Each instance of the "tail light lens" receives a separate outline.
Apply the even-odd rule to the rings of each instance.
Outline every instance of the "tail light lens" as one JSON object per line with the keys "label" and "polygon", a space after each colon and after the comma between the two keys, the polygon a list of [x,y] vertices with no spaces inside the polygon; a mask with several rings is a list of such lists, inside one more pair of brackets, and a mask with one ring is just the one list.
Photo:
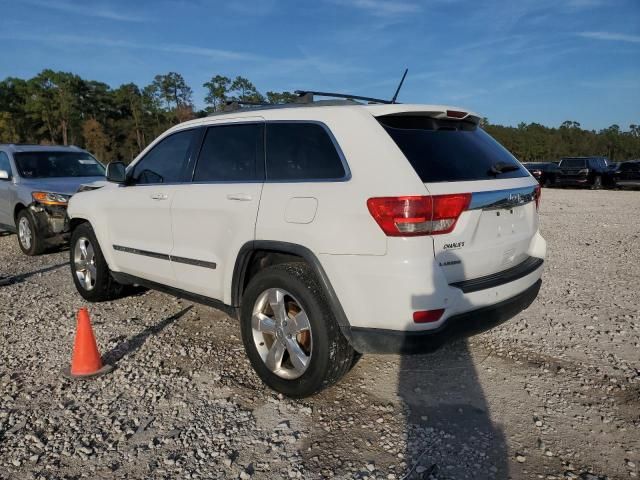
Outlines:
{"label": "tail light lens", "polygon": [[370,198],[367,202],[368,210],[387,236],[412,236],[444,234],[452,231],[461,213],[467,209],[471,198],[471,194],[454,194],[450,195],[383,197]]}
{"label": "tail light lens", "polygon": [[538,211],[541,198],[542,189],[540,185],[536,185],[535,187],[534,196],[536,207],[536,211],[537,209]]}
{"label": "tail light lens", "polygon": [[437,310],[417,311],[413,312],[413,319],[414,323],[429,323],[438,321],[442,316],[445,310],[446,309],[435,309]]}

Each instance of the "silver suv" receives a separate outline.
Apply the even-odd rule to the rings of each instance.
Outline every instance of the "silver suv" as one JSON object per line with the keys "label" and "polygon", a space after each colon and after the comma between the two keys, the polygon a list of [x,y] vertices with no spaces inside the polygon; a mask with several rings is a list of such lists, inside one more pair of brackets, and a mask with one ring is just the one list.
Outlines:
{"label": "silver suv", "polygon": [[47,247],[62,243],[67,240],[66,225],[66,211],[68,199],[77,192],[81,184],[104,179],[104,167],[89,153],[77,147],[0,144],[0,229],[17,233],[20,247],[26,255],[36,255],[42,253]]}

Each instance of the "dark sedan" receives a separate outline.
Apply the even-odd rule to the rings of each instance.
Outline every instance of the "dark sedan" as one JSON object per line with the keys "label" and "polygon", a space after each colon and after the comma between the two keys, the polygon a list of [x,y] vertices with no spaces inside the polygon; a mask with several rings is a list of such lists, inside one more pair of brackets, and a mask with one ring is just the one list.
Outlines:
{"label": "dark sedan", "polygon": [[640,160],[621,162],[615,173],[614,178],[616,186],[622,188],[628,187],[629,188],[636,188],[640,187]]}
{"label": "dark sedan", "polygon": [[523,165],[538,181],[541,185],[546,186],[550,186],[554,184],[557,170],[558,168],[557,164],[552,162],[543,162],[533,163],[529,162],[527,163],[523,163]]}

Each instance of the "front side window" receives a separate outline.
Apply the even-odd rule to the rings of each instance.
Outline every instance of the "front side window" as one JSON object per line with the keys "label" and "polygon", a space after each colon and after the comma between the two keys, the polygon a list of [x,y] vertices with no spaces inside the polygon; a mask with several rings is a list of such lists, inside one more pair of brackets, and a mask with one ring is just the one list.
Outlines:
{"label": "front side window", "polygon": [[185,167],[190,157],[195,130],[191,129],[178,132],[166,137],[157,144],[135,165],[132,177],[134,184],[152,184],[180,182],[185,181]]}
{"label": "front side window", "polygon": [[193,182],[221,181],[237,182],[263,180],[264,162],[264,124],[236,124],[208,127],[198,159],[193,178]]}
{"label": "front side window", "polygon": [[4,152],[0,150],[0,170],[6,171],[11,178],[12,172],[8,155]]}
{"label": "front side window", "polygon": [[313,123],[283,122],[267,123],[266,148],[266,178],[271,181],[338,180],[346,177],[346,171],[340,156],[329,134],[322,125]]}
{"label": "front side window", "polygon": [[85,177],[104,176],[105,169],[96,159],[86,152],[54,151],[34,151],[30,152],[18,152],[14,153],[14,158],[19,174],[24,178],[46,178],[69,177]]}

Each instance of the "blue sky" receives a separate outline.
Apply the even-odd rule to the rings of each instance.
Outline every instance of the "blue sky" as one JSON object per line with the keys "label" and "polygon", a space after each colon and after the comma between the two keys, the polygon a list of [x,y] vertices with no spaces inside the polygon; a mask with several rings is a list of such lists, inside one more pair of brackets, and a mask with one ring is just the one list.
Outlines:
{"label": "blue sky", "polygon": [[150,83],[156,73],[181,72],[194,91],[195,105],[203,107],[203,83],[216,74],[247,76],[261,91],[276,90],[316,89],[390,98],[405,66],[410,71],[399,99],[404,102],[456,104],[476,111],[495,123],[515,125],[523,121],[555,126],[568,119],[579,121],[584,127],[599,129],[616,123],[626,130],[631,123],[640,123],[640,0],[398,0],[230,1],[202,0],[83,0],[0,0],[0,76],[30,77],[45,68],[68,71],[115,86],[132,81],[142,86]]}

